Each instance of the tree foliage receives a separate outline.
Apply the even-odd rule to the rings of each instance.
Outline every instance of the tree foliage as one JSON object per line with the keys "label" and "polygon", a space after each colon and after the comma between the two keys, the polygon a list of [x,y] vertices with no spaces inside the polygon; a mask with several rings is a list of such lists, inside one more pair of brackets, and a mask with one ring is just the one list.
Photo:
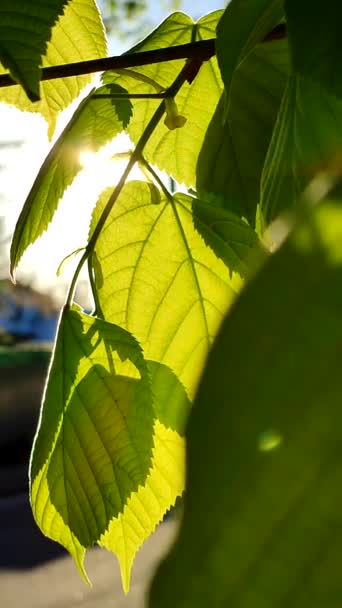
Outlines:
{"label": "tree foliage", "polygon": [[[17,223],[11,250],[11,274],[28,248],[48,227],[65,191],[80,170],[80,153],[85,148],[96,151],[119,133],[126,132],[133,142],[122,177],[95,202],[88,235],[61,316],[31,460],[30,491],[33,515],[44,533],[67,547],[87,581],[83,560],[86,549],[97,543],[118,555],[125,591],[136,552],[183,491],[186,470],[184,513],[177,542],[155,576],[150,595],[150,608],[205,606],[341,606],[342,592],[339,573],[341,514],[341,384],[339,365],[341,323],[342,221],[339,159],[342,152],[338,20],[341,8],[337,0],[326,13],[316,1],[296,3],[291,0],[232,0],[226,9],[205,16],[195,23],[184,13],[174,13],[130,51],[132,67],[107,70],[100,84],[85,97],[50,152],[35,179]],[[40,101],[31,103],[37,95],[40,65],[91,59],[104,54],[105,40],[100,16],[92,0],[60,1],[46,16],[46,30],[22,28],[21,49],[32,36],[32,53],[20,56],[17,39],[0,58],[19,85],[1,91],[0,100],[44,114],[52,130],[57,113],[77,95],[84,81],[62,78],[41,84]],[[87,314],[74,303],[75,288],[82,265],[87,264],[94,305],[93,314]],[[164,48],[162,60],[141,65],[139,54]],[[165,171],[183,191],[171,193],[160,171]],[[146,178],[126,183],[134,166],[141,167]],[[171,60],[172,48],[184,44],[186,59]],[[85,45],[64,43],[67,30]],[[278,222],[289,236],[282,245],[277,233]],[[19,16],[13,13],[11,24],[19,23]]]}

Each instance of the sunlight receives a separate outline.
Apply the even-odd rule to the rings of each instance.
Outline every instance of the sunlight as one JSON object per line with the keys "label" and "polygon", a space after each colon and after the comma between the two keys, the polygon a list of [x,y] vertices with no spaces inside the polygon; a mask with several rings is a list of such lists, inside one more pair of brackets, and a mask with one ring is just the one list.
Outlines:
{"label": "sunlight", "polygon": [[[92,211],[101,192],[108,187],[115,187],[121,176],[127,164],[132,145],[127,135],[120,135],[96,152],[89,149],[83,149],[79,156],[80,164],[82,168],[66,191],[59,203],[58,208],[48,229],[35,243],[28,248],[19,267],[18,277],[31,281],[42,290],[49,286],[63,292],[70,281],[80,256],[70,256],[72,252],[86,245]],[[144,173],[136,166],[132,171],[127,181],[135,179],[146,180]],[[62,261],[67,256],[71,257],[62,266],[61,276],[56,278],[56,272]],[[86,269],[81,273],[81,278],[86,279]]]}

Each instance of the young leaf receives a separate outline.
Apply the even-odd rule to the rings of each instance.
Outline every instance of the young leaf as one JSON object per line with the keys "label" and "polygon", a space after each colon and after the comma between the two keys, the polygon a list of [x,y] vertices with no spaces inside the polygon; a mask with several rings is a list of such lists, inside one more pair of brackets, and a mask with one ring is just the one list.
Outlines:
{"label": "young leaf", "polygon": [[40,68],[42,59],[46,51],[47,43],[50,39],[52,27],[62,14],[69,0],[53,0],[47,3],[43,0],[36,0],[32,2],[28,0],[18,0],[14,2],[10,0],[2,0],[0,10],[0,61],[5,68],[9,70],[13,78],[23,86],[30,101],[36,101],[40,98],[39,90]]}
{"label": "young leaf", "polygon": [[[206,244],[193,225],[192,198],[185,195],[177,195],[169,199],[162,195],[160,205],[154,205],[151,201],[150,188],[145,182],[130,182],[125,187],[113,208],[95,247],[98,262],[101,268],[99,279],[95,268],[95,280],[97,284],[97,296],[102,313],[106,319],[125,328],[136,336],[142,345],[146,358],[167,365],[182,382],[191,400],[203,362],[224,314],[242,283],[240,275],[236,272],[231,273],[227,267]],[[92,229],[95,227],[109,196],[108,192],[102,195],[93,214]],[[206,237],[213,238],[208,228]]]}
{"label": "young leaf", "polygon": [[341,39],[342,6],[340,0],[330,0],[328,9],[318,0],[302,0],[298,2],[294,0],[285,0],[285,10],[288,28],[289,43],[294,71],[303,76],[313,79],[330,93],[339,97],[342,97],[342,79],[340,67],[342,58]]}
{"label": "young leaf", "polygon": [[317,173],[325,171],[334,172],[339,169],[342,150],[341,136],[342,126],[342,101],[333,96],[328,94],[324,88],[309,78],[303,78],[298,75],[291,75],[288,81],[264,166],[261,185],[261,214],[266,225],[284,210],[296,207],[302,191]]}
{"label": "young leaf", "polygon": [[[205,134],[223,89],[216,58],[204,62],[192,83],[185,83],[175,98],[179,115],[187,119],[185,124],[182,119],[183,127],[171,130],[161,122],[154,132],[143,153],[146,159],[173,176],[178,183],[183,183],[189,186],[195,186],[196,178],[196,161],[204,140]],[[215,37],[215,29],[222,11],[216,11],[204,17],[195,23],[186,15],[178,12],[171,15],[145,40],[130,51],[133,52],[166,47]],[[185,64],[182,60],[134,68],[134,77],[131,70],[123,70],[120,75],[110,72],[104,74],[104,83],[117,82],[132,93],[156,93],[155,87],[147,82],[146,78],[150,79],[162,88],[170,86]],[[144,100],[133,100],[134,114],[134,121],[131,122],[128,130],[132,140],[136,143],[161,100]],[[136,80],[140,75],[144,80]]]}
{"label": "young leaf", "polygon": [[[107,51],[105,32],[95,0],[70,0],[65,8],[64,13],[53,28],[51,37],[41,63],[42,67],[87,60],[105,56]],[[40,83],[40,101],[32,104],[21,87],[17,86],[0,89],[0,101],[14,105],[21,110],[40,113],[47,121],[49,129],[48,133],[51,138],[55,129],[56,121],[59,112],[67,107],[80,93],[84,86],[92,80],[90,75],[53,80]],[[41,22],[37,18],[49,9],[42,8],[48,4],[43,0],[39,0],[39,3],[35,0],[28,3],[28,11],[34,12],[36,16],[33,22],[41,27]],[[22,51],[22,47],[18,47],[18,53]],[[11,8],[15,5],[12,1]],[[53,0],[56,4],[57,0]]]}
{"label": "young leaf", "polygon": [[71,183],[82,167],[80,156],[82,151],[90,149],[96,151],[128,125],[131,115],[132,109],[130,101],[126,99],[115,100],[110,98],[96,97],[102,94],[127,93],[119,85],[108,85],[91,92],[81,103],[67,126],[53,147],[42,165],[24,205],[16,225],[11,248],[11,272],[13,273],[27,247],[37,239],[47,228],[52,219],[61,198],[65,190]]}
{"label": "young leaf", "polygon": [[263,38],[280,22],[283,17],[283,0],[249,0],[247,8],[245,0],[231,0],[217,26],[217,58],[225,88],[225,97],[228,107],[230,103],[231,87],[235,71],[239,68],[243,61],[256,45],[262,42]]}
{"label": "young leaf", "polygon": [[196,173],[197,180],[196,187],[200,193],[214,193],[224,199],[224,207],[245,218],[254,226],[257,206],[260,200],[260,180],[266,155],[287,79],[288,69],[288,52],[287,41],[282,40],[258,45],[250,52],[248,56],[235,71],[230,90],[229,106],[226,120],[224,120],[225,94],[223,94],[211,119],[198,157]]}
{"label": "young leaf", "polygon": [[180,534],[171,552],[159,569],[152,586],[149,608],[199,608],[232,606],[262,608],[339,606],[342,594],[339,559],[342,521],[341,459],[342,432],[340,352],[342,340],[342,213],[339,202],[324,204],[300,224],[290,240],[270,259],[253,282],[249,283],[225,319],[209,357],[187,428],[187,488]]}
{"label": "young leaf", "polygon": [[74,307],[64,311],[61,319],[38,430],[34,445],[30,470],[30,488],[32,509],[37,523],[46,535],[62,544],[69,550],[82,573],[86,576],[83,564],[85,549],[98,542],[113,518],[122,514],[129,498],[147,480],[152,462],[154,423],[153,401],[148,371],[141,349],[136,341],[127,331],[98,319],[83,314]]}

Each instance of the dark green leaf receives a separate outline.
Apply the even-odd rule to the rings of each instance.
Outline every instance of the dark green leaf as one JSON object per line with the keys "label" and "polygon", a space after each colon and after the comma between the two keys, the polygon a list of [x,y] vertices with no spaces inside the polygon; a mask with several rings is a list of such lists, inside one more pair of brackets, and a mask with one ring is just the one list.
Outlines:
{"label": "dark green leaf", "polygon": [[342,77],[341,72],[342,52],[341,39],[342,3],[338,0],[332,0],[326,5],[319,0],[285,0],[285,9],[288,27],[289,43],[294,71],[302,75],[313,79],[332,94],[342,97]]}
{"label": "dark green leaf", "polygon": [[217,57],[223,80],[225,87],[225,99],[229,108],[230,101],[231,87],[235,71],[253,48],[279,23],[283,16],[283,0],[241,0],[231,0],[228,5],[217,27]]}
{"label": "dark green leaf", "polygon": [[318,174],[325,171],[335,172],[339,170],[342,151],[342,101],[327,93],[323,87],[312,80],[296,75],[291,75],[288,81],[264,166],[261,184],[261,216],[264,224],[268,224],[284,210],[295,208],[306,185]]}
{"label": "dark green leaf", "polygon": [[258,45],[248,56],[235,71],[230,90],[230,101],[226,121],[224,117],[225,95],[222,96],[208,127],[198,158],[197,167],[197,188],[199,192],[214,193],[224,199],[224,206],[238,215],[244,217],[254,226],[257,206],[260,199],[260,181],[262,170],[287,78],[288,66],[288,53],[287,42],[282,40]]}
{"label": "dark green leaf", "polygon": [[150,608],[205,608],[209,606],[249,608],[340,608],[342,597],[340,566],[342,518],[342,415],[341,406],[342,382],[340,357],[342,340],[342,211],[339,203],[326,202],[300,223],[289,241],[270,258],[258,275],[243,291],[223,323],[208,360],[187,428],[187,488],[180,534],[170,554],[161,566],[153,583],[150,601]]}

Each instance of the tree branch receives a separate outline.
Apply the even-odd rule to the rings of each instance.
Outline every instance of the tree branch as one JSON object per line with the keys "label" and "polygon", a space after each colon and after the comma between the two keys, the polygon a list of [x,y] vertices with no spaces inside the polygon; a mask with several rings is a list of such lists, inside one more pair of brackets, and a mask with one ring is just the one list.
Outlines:
{"label": "tree branch", "polygon": [[[182,59],[195,59],[199,62],[208,60],[215,55],[216,51],[215,44],[215,39],[207,39],[209,40],[197,41],[171,47],[133,53],[127,53],[122,55],[54,66],[42,68],[41,80],[50,80],[99,72],[110,70],[115,70],[135,67],[157,63]],[[286,24],[280,24],[273,29],[270,33],[266,35],[262,41],[264,43],[286,38],[287,36]],[[0,88],[11,86],[18,84],[11,77],[9,73],[0,75]]]}
{"label": "tree branch", "polygon": [[[205,61],[211,58],[215,53],[215,39],[209,39],[175,46],[146,51],[79,62],[43,68],[42,73],[41,80],[49,80],[98,72],[128,68],[181,59],[193,58],[201,61]],[[0,75],[0,88],[17,84],[9,74]]]}

